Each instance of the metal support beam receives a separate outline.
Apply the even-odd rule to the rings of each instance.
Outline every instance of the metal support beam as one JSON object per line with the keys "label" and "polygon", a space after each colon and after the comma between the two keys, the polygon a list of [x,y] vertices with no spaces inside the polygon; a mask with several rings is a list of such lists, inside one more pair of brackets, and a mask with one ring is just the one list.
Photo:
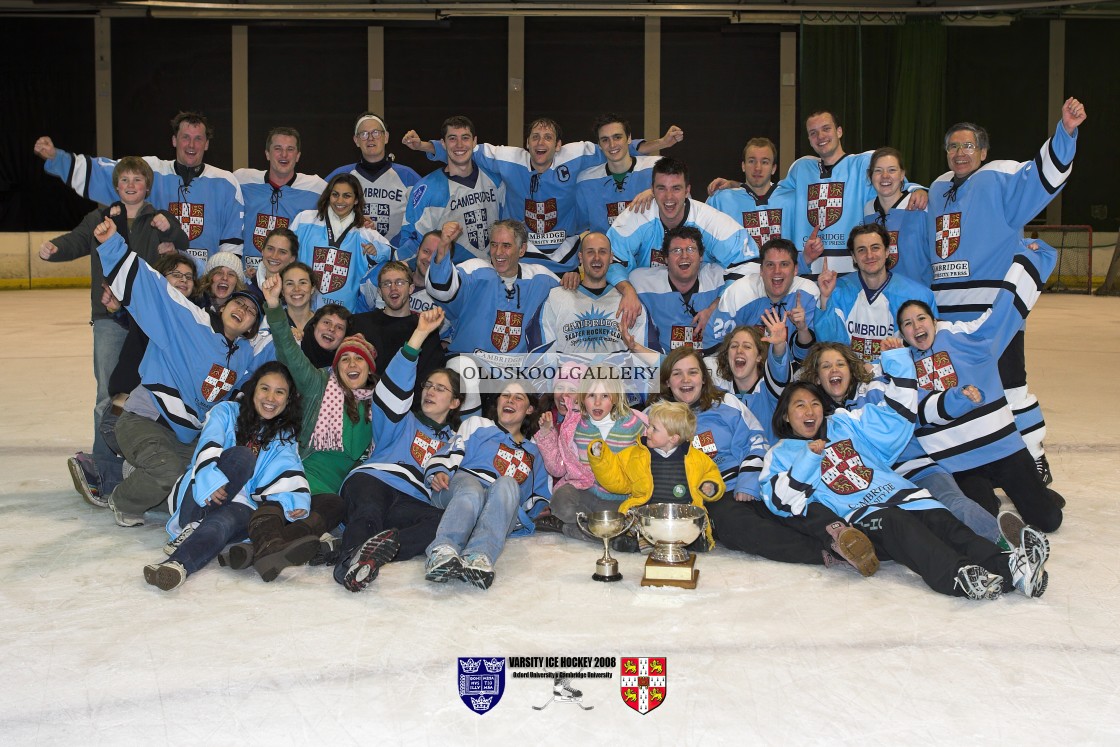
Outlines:
{"label": "metal support beam", "polygon": [[525,19],[521,16],[510,16],[508,23],[508,59],[507,63],[508,73],[507,108],[507,143],[511,145],[522,145],[525,140],[524,134],[525,100],[524,96],[525,76]]}
{"label": "metal support beam", "polygon": [[107,18],[99,17],[94,20],[94,59],[96,153],[106,157],[113,157],[111,54],[111,21]]}
{"label": "metal support beam", "polygon": [[385,118],[385,96],[384,91],[385,69],[384,36],[384,28],[380,26],[370,26],[367,32],[367,73],[368,81],[367,110],[377,113],[379,117]]}
{"label": "metal support beam", "polygon": [[662,131],[660,118],[661,110],[661,19],[657,17],[646,17],[644,29],[644,91],[643,136],[648,137],[659,137]]}
{"label": "metal support beam", "polygon": [[232,119],[231,126],[232,148],[232,169],[247,168],[249,164],[248,79],[248,27],[244,25],[233,25],[231,29],[231,45],[232,67],[231,79],[232,93]]}
{"label": "metal support beam", "polygon": [[[1044,124],[1044,132],[1049,132],[1056,117],[1060,116],[1061,108],[1065,98],[1065,20],[1050,20],[1050,33],[1048,74],[1048,93],[1046,122]],[[1046,224],[1051,225],[1062,225],[1062,194],[1058,193],[1046,208]]]}
{"label": "metal support beam", "polygon": [[797,32],[788,31],[780,33],[780,62],[779,169],[778,176],[782,177],[796,158],[796,144],[799,133],[797,117]]}

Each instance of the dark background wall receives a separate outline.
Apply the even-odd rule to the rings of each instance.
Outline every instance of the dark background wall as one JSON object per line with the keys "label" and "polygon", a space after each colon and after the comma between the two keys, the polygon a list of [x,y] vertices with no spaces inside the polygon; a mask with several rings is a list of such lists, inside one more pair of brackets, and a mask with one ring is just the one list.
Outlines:
{"label": "dark background wall", "polygon": [[[900,83],[899,64],[914,65],[896,27],[801,27],[799,57],[800,121],[808,108],[836,108],[841,114],[849,153],[891,143],[892,121],[911,95],[935,97],[946,124],[963,119],[984,124],[993,136],[992,158],[1029,159],[1052,130],[1059,113],[1047,111],[1048,21],[1027,19],[999,28],[950,27],[938,33],[945,60],[930,67],[928,92]],[[91,154],[95,148],[93,46],[93,21],[85,19],[6,19],[0,32],[0,117],[0,230],[38,230],[75,224],[90,205],[47,176],[31,150],[36,136],[49,133],[60,147]],[[665,18],[661,25],[661,128],[680,124],[687,138],[671,153],[689,163],[696,198],[713,176],[737,176],[742,145],[751,136],[779,137],[779,28],[701,19]],[[248,26],[250,166],[263,168],[263,136],[272,125],[294,125],[303,135],[302,171],[324,174],[358,156],[351,140],[353,121],[367,106],[366,25],[357,23],[312,24],[259,23]],[[225,168],[231,163],[231,23],[118,19],[112,21],[113,153],[171,156],[168,120],[179,109],[202,109],[216,127],[207,160]],[[480,18],[429,24],[388,24],[384,29],[386,118],[396,159],[426,174],[434,164],[399,145],[401,135],[414,127],[423,137],[438,137],[440,122],[451,113],[471,116],[482,140],[499,144],[506,138],[507,20]],[[548,115],[562,123],[566,141],[591,138],[590,123],[599,112],[614,111],[629,119],[636,137],[648,136],[643,118],[643,19],[572,19],[526,19],[525,121]],[[1075,175],[1064,195],[1064,223],[1091,223],[1099,230],[1116,230],[1120,201],[1106,183],[1116,159],[1108,125],[1117,115],[1115,67],[1101,63],[1114,40],[1117,23],[1072,20],[1067,23],[1066,90],[1086,102],[1090,117],[1081,137]],[[943,157],[935,152],[912,178],[926,183],[944,170]],[[797,153],[809,152],[799,125]]]}

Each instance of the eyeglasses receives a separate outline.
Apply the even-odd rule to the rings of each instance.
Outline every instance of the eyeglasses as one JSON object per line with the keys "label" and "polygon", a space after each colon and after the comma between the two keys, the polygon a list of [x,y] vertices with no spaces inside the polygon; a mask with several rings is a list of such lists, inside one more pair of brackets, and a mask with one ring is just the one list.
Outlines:
{"label": "eyeglasses", "polygon": [[361,131],[357,133],[357,137],[361,140],[380,139],[385,135],[385,131],[378,129],[366,131]]}
{"label": "eyeglasses", "polygon": [[673,247],[669,248],[668,253],[671,256],[694,255],[698,254],[698,250],[696,246],[690,245],[686,247]]}
{"label": "eyeglasses", "polygon": [[438,393],[442,394],[447,393],[451,393],[451,389],[444,385],[428,381],[421,386],[422,390],[426,391],[433,390]]}
{"label": "eyeglasses", "polygon": [[247,313],[251,314],[255,317],[258,313],[256,305],[249,301],[239,298],[234,298],[229,301],[229,303],[237,306]]}
{"label": "eyeglasses", "polygon": [[967,142],[963,143],[949,143],[946,149],[946,153],[952,153],[956,151],[964,151],[968,153],[974,152],[978,149],[976,144],[971,142]]}
{"label": "eyeglasses", "polygon": [[393,288],[402,288],[406,287],[410,284],[408,280],[401,278],[398,279],[379,282],[379,287],[386,290]]}
{"label": "eyeglasses", "polygon": [[192,282],[194,281],[194,275],[189,272],[184,273],[176,270],[167,273],[165,277]]}

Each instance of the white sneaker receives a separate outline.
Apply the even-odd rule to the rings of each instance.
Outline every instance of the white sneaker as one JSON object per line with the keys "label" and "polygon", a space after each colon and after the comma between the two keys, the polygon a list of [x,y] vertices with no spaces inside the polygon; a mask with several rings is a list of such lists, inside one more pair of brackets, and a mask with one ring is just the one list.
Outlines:
{"label": "white sneaker", "polygon": [[969,599],[978,600],[984,599],[991,600],[997,599],[1002,593],[1003,577],[991,573],[979,565],[968,565],[960,568],[954,583],[954,587],[960,587]]}
{"label": "white sneaker", "polygon": [[427,561],[425,579],[437,583],[444,583],[450,580],[463,578],[463,565],[458,553],[451,545],[441,545],[433,550]]}
{"label": "white sneaker", "polygon": [[144,578],[147,583],[168,592],[182,585],[188,575],[183,565],[175,561],[168,561],[147,565],[144,569]]}
{"label": "white sneaker", "polygon": [[1020,545],[1011,552],[1008,561],[1015,587],[1028,597],[1040,597],[1046,590],[1048,583],[1048,573],[1043,569],[1049,556],[1049,544],[1047,536],[1037,529],[1028,525],[1022,529]]}
{"label": "white sneaker", "polygon": [[145,522],[142,514],[136,514],[124,512],[118,509],[115,505],[112,494],[110,494],[107,500],[108,506],[113,512],[115,520],[118,526],[129,528],[132,527],[143,526]]}
{"label": "white sneaker", "polygon": [[495,576],[491,562],[486,556],[479,554],[472,554],[462,559],[463,564],[462,579],[480,589],[487,590],[492,584]]}

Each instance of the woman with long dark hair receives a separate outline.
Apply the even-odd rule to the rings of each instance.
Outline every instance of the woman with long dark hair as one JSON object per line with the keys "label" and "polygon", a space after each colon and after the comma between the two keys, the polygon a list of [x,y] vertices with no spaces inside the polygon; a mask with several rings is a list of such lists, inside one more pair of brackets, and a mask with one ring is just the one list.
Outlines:
{"label": "woman with long dark hair", "polygon": [[298,438],[301,416],[301,400],[290,373],[282,363],[272,361],[260,366],[244,386],[241,402],[221,402],[209,411],[190,465],[173,492],[176,509],[166,527],[171,538],[169,559],[144,567],[145,581],[163,590],[172,590],[211,561],[227,544],[245,539],[254,509],[267,503],[275,504],[289,521],[307,516],[310,495],[298,453]]}

